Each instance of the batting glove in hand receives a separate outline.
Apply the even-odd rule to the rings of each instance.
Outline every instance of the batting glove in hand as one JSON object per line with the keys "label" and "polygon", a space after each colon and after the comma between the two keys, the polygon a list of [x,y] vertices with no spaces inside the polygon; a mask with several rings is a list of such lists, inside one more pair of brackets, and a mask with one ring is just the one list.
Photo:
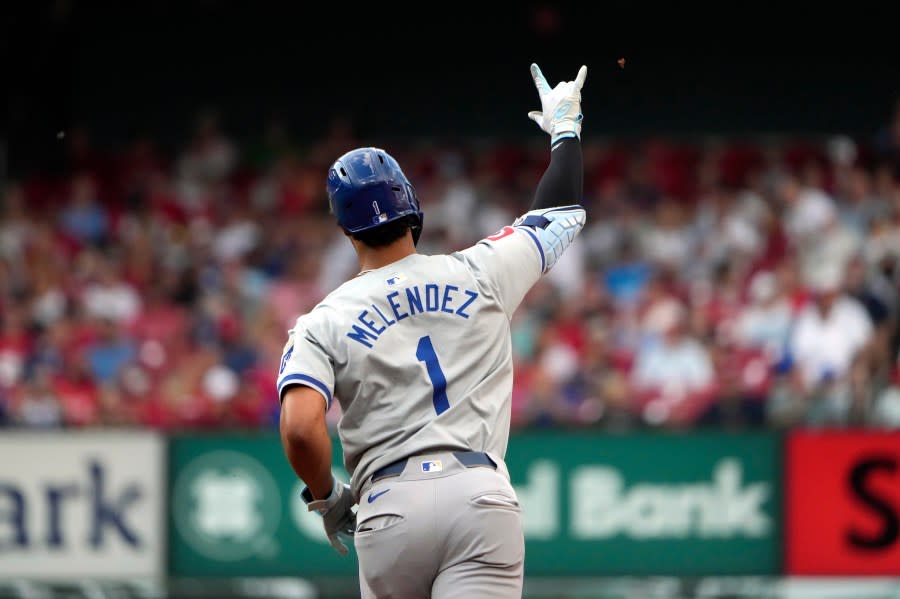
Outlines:
{"label": "batting glove in hand", "polygon": [[552,90],[537,64],[532,64],[530,68],[533,79],[539,93],[543,111],[531,111],[527,115],[538,124],[540,128],[551,136],[551,145],[556,144],[559,140],[569,137],[580,137],[583,117],[580,104],[581,100],[581,89],[587,76],[587,66],[581,66],[574,81],[565,81],[558,83]]}
{"label": "batting glove in hand", "polygon": [[349,486],[334,478],[334,486],[329,496],[321,500],[314,500],[308,486],[302,490],[301,495],[309,510],[318,512],[323,518],[323,523],[328,539],[335,550],[342,555],[348,555],[348,548],[341,540],[339,535],[353,537],[356,527],[356,514],[351,509],[355,502]]}

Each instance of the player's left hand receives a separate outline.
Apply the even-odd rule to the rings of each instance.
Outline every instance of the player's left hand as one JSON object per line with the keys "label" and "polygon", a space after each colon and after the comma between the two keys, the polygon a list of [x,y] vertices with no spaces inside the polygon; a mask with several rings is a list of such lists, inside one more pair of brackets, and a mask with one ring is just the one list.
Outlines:
{"label": "player's left hand", "polygon": [[301,496],[308,507],[308,511],[317,511],[323,518],[323,524],[329,540],[334,549],[342,555],[347,555],[349,550],[339,536],[353,537],[356,527],[356,514],[352,509],[355,502],[349,486],[334,478],[334,486],[329,496],[321,500],[314,500],[307,486],[301,493]]}
{"label": "player's left hand", "polygon": [[574,81],[562,81],[551,89],[546,79],[537,64],[532,64],[530,68],[534,82],[540,96],[542,111],[529,111],[528,116],[533,120],[546,132],[551,135],[551,145],[566,137],[580,137],[583,117],[581,110],[581,90],[587,76],[587,67],[582,65],[578,72]]}

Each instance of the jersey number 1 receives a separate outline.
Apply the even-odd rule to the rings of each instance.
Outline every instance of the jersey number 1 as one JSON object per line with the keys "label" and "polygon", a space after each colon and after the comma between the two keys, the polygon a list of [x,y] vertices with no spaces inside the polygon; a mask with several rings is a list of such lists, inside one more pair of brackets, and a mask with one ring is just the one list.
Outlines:
{"label": "jersey number 1", "polygon": [[424,336],[419,340],[416,355],[417,359],[425,364],[427,372],[433,387],[433,402],[436,413],[440,414],[449,408],[449,402],[446,393],[447,380],[443,372],[431,341],[430,336]]}

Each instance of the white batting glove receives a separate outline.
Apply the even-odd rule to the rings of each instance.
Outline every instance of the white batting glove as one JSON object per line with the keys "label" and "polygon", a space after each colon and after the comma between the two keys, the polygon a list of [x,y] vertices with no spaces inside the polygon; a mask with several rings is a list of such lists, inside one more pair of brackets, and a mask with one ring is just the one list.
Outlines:
{"label": "white batting glove", "polygon": [[583,116],[581,112],[581,89],[587,76],[587,66],[581,66],[574,81],[565,81],[558,83],[552,90],[537,64],[532,63],[530,70],[540,96],[542,111],[529,111],[528,116],[538,124],[540,128],[551,136],[551,146],[567,137],[575,137],[580,138]]}
{"label": "white batting glove", "polygon": [[349,550],[341,540],[340,536],[352,538],[355,533],[356,525],[356,514],[351,509],[355,502],[349,485],[334,478],[334,486],[329,496],[321,500],[314,500],[307,486],[301,491],[301,497],[307,505],[309,511],[317,511],[323,518],[323,525],[332,547],[342,555],[347,555]]}

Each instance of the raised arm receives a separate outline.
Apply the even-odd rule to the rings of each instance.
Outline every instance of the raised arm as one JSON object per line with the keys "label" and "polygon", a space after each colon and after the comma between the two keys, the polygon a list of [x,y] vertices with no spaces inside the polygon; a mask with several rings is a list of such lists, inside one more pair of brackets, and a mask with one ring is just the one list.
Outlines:
{"label": "raised arm", "polygon": [[580,138],[583,115],[581,111],[581,89],[587,76],[587,66],[581,67],[574,81],[563,81],[551,89],[539,67],[532,63],[531,73],[541,101],[542,110],[529,112],[529,116],[551,137],[550,163],[537,187],[531,210],[537,210],[561,206],[581,204],[583,191],[583,163]]}
{"label": "raised arm", "polygon": [[528,114],[551,138],[550,164],[539,182],[532,205],[531,210],[515,221],[513,226],[528,227],[540,251],[543,272],[549,271],[573,241],[586,222],[586,213],[581,205],[583,190],[583,167],[580,139],[583,116],[581,112],[581,90],[587,74],[587,66],[581,67],[574,81],[561,82],[551,89],[538,66],[532,63],[531,72],[541,99],[542,111],[533,111]]}

